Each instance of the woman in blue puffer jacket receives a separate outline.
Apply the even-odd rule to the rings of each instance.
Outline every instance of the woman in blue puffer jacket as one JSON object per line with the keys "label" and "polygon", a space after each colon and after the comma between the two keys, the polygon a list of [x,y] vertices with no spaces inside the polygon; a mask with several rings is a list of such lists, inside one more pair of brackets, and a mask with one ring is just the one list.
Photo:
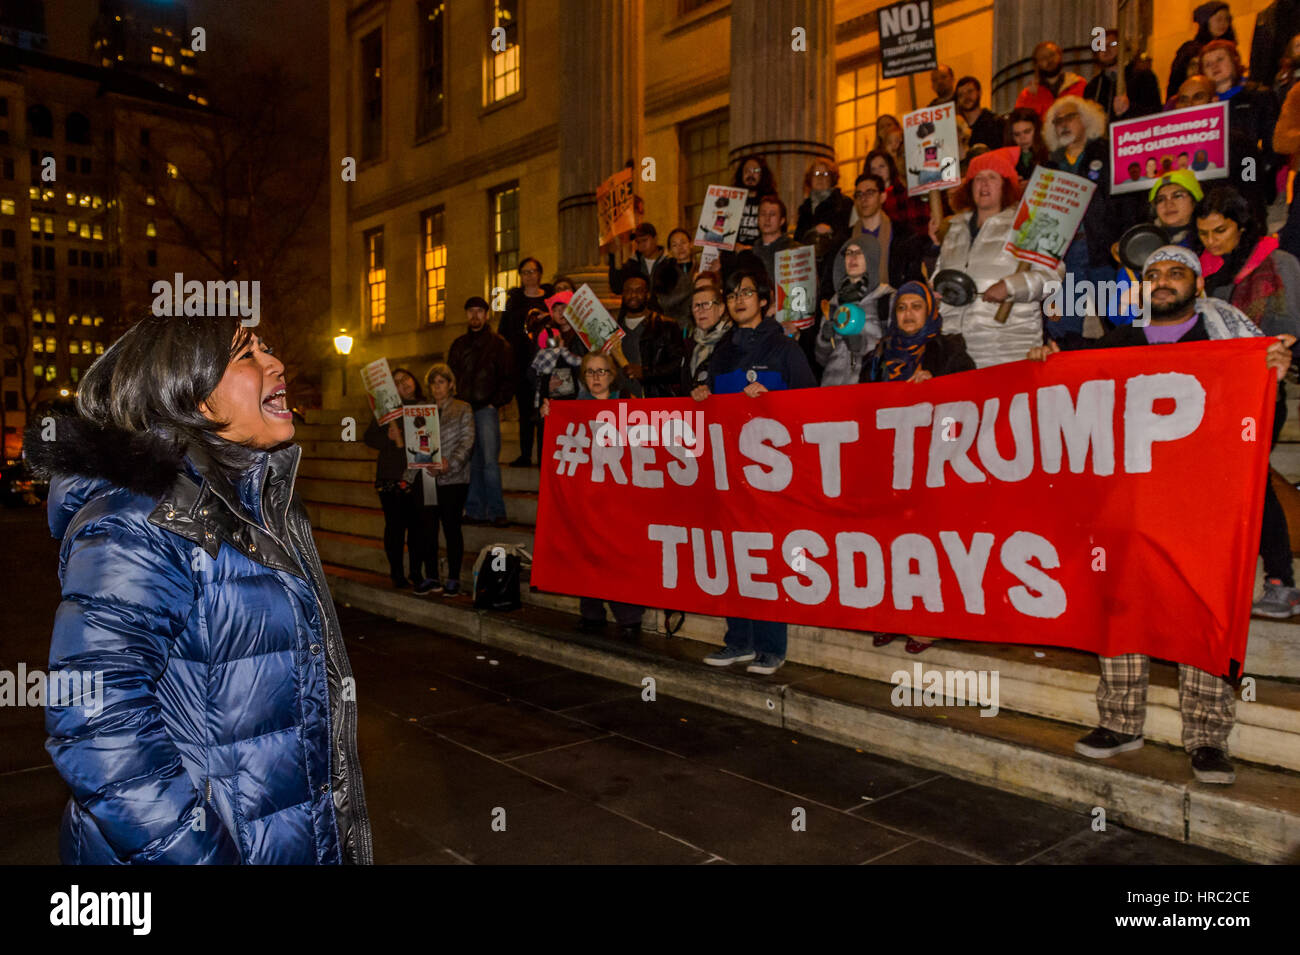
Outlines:
{"label": "woman in blue puffer jacket", "polygon": [[33,468],[50,476],[49,523],[60,549],[63,600],[55,617],[49,670],[92,671],[103,683],[94,705],[47,706],[48,752],[73,793],[63,817],[59,855],[69,864],[194,863],[297,864],[370,863],[372,845],[357,751],[355,689],[338,622],[302,505],[292,492],[299,459],[280,361],[236,318],[149,317],[132,328],[87,372],[78,395],[79,416],[55,419],[53,441],[36,424],[27,432],[26,455]]}

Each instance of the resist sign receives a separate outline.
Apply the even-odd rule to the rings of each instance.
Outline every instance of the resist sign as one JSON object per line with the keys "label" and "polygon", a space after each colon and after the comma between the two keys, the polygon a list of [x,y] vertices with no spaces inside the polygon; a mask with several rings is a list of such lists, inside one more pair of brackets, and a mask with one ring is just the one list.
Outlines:
{"label": "resist sign", "polygon": [[886,383],[708,398],[554,403],[548,423],[532,580],[539,589],[707,614],[949,638],[1074,647],[1108,656],[1137,651],[1234,679],[1241,676],[1259,535],[1276,381],[1263,362],[1268,338],[1065,353],[911,384]]}

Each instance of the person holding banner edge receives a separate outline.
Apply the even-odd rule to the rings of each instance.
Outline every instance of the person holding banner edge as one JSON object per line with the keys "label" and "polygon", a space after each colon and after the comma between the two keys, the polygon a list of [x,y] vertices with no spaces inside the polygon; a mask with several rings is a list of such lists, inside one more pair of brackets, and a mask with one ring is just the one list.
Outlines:
{"label": "person holding banner edge", "polygon": [[[1152,318],[1147,327],[1119,326],[1095,342],[1072,337],[1072,345],[1083,348],[1101,348],[1262,336],[1262,332],[1241,312],[1229,304],[1197,296],[1202,285],[1201,266],[1197,256],[1181,246],[1168,245],[1154,251],[1144,263],[1143,278],[1150,289]],[[1235,781],[1235,771],[1228,757],[1228,740],[1235,718],[1235,694],[1232,686],[1223,678],[1183,663],[1179,665],[1179,696],[1184,747],[1190,755],[1194,775],[1199,782],[1228,785]],[[1131,653],[1098,658],[1101,674],[1097,691],[1099,726],[1075,743],[1075,751],[1091,758],[1104,758],[1142,748],[1149,674],[1149,656]],[[1267,352],[1265,362],[1281,381],[1290,367],[1294,336],[1280,335]],[[1041,361],[1062,350],[1055,341],[1030,349],[1027,358]]]}
{"label": "person holding banner edge", "polygon": [[[734,324],[718,344],[708,360],[708,384],[696,386],[691,395],[697,401],[705,401],[712,395],[742,393],[754,399],[771,390],[817,387],[817,383],[802,350],[767,313],[773,296],[766,275],[742,269],[733,272],[725,282],[727,307]],[[787,624],[728,617],[724,648],[705,657],[705,664],[722,667],[748,662],[747,672],[770,676],[784,664],[787,646]]]}

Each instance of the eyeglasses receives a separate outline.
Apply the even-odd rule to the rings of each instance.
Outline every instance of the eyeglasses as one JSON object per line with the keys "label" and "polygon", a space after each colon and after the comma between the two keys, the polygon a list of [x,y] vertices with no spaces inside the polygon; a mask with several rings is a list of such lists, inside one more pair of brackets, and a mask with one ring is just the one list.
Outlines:
{"label": "eyeglasses", "polygon": [[540,274],[541,270],[534,268],[527,269],[522,269],[520,272],[521,275],[533,275]]}
{"label": "eyeglasses", "polygon": [[855,199],[862,199],[881,194],[879,189],[865,189],[861,190],[855,191],[854,196]]}
{"label": "eyeglasses", "polygon": [[827,171],[819,170],[812,173],[812,178],[829,178],[831,175],[831,173]]}
{"label": "eyeglasses", "polygon": [[696,313],[703,313],[711,309],[722,305],[723,301],[715,299],[704,302],[692,303],[692,311]]}
{"label": "eyeglasses", "polygon": [[591,378],[613,377],[615,374],[607,369],[589,369],[585,372],[585,376]]}
{"label": "eyeglasses", "polygon": [[1191,199],[1190,193],[1181,191],[1171,192],[1173,193],[1158,194],[1155,201],[1157,205],[1168,203],[1178,202]]}
{"label": "eyeglasses", "polygon": [[727,293],[726,298],[727,302],[732,302],[738,299],[748,299],[757,295],[756,289],[750,288],[741,288],[734,291]]}
{"label": "eyeglasses", "polygon": [[1077,111],[1065,114],[1060,114],[1054,118],[1053,123],[1056,126],[1064,125],[1078,119],[1080,115]]}

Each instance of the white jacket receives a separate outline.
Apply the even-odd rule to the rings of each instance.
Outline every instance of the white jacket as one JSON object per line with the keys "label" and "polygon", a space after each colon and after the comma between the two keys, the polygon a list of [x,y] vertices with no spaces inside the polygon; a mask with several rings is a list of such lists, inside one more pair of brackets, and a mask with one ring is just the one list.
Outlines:
{"label": "white jacket", "polygon": [[966,306],[956,307],[940,303],[944,334],[960,333],[964,337],[969,355],[978,368],[1024,359],[1029,349],[1043,344],[1041,303],[1045,296],[1044,285],[1052,279],[1061,280],[1064,274],[1063,266],[1053,271],[1034,264],[1029,271],[1016,272],[1020,261],[1004,250],[1016,212],[1014,205],[987,219],[979,231],[972,248],[969,225],[973,209],[953,216],[939,253],[936,270],[953,269],[969,274],[980,295],[999,280],[1006,280],[1014,304],[1004,325],[995,321],[998,303],[985,302],[978,297]]}

